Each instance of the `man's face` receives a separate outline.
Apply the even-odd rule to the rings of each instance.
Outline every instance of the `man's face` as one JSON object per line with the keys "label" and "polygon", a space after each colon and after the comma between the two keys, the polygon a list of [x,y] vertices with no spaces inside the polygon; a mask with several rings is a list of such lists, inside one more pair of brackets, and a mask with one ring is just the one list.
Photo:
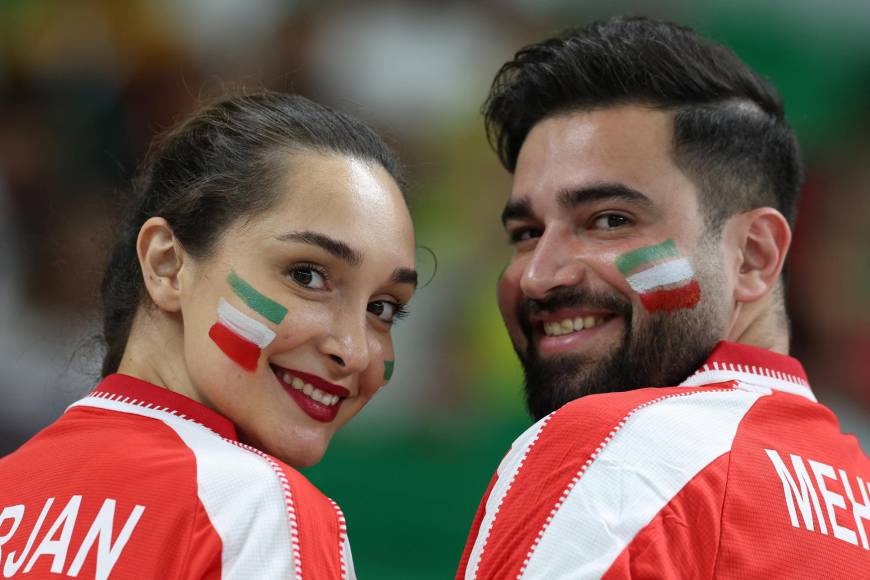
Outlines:
{"label": "man's face", "polygon": [[586,394],[677,384],[698,368],[724,334],[731,313],[729,276],[725,272],[719,238],[706,232],[696,187],[672,161],[672,115],[638,106],[620,106],[593,111],[565,114],[540,121],[530,132],[519,153],[511,196],[502,216],[514,249],[512,260],[499,282],[499,306],[526,374],[526,395],[530,412],[537,419]]}

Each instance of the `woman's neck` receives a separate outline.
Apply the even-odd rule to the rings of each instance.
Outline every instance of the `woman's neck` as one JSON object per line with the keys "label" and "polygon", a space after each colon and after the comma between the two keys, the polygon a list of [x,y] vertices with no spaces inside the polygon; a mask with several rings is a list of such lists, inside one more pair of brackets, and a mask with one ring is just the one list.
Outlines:
{"label": "woman's neck", "polygon": [[180,323],[169,318],[161,311],[144,312],[140,309],[134,320],[123,356],[119,364],[117,372],[135,377],[203,403],[190,378],[184,358],[184,346]]}

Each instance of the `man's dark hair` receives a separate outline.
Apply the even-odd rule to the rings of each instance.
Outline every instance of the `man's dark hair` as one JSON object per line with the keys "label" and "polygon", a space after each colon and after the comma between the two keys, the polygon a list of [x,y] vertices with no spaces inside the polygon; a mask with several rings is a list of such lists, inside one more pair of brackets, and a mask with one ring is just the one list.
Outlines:
{"label": "man's dark hair", "polygon": [[642,18],[620,18],[565,31],[558,36],[523,48],[499,70],[483,108],[489,141],[510,173],[515,169],[519,151],[530,130],[540,121],[561,114],[627,104],[639,104],[674,112],[674,161],[698,186],[708,227],[717,232],[726,219],[737,213],[766,205],[778,209],[793,227],[802,174],[799,150],[795,135],[785,119],[782,102],[775,89],[740,60],[730,49],[699,36],[692,30],[681,25]]}

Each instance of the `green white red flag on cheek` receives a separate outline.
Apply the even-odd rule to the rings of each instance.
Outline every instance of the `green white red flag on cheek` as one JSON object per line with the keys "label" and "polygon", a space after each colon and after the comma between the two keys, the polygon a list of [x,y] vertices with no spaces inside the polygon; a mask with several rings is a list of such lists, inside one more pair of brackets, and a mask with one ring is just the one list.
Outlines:
{"label": "green white red flag on cheek", "polygon": [[700,287],[694,277],[694,272],[688,260],[679,254],[673,241],[669,239],[661,244],[643,247],[621,254],[616,261],[616,265],[634,291],[638,293],[642,303],[649,312],[670,311],[683,308],[694,308],[700,300]]}
{"label": "green white red flag on cheek", "polygon": [[[272,342],[276,336],[275,332],[263,323],[242,312],[221,297],[218,307],[218,321],[209,329],[209,336],[227,356],[246,370],[252,372],[256,370],[262,350]],[[280,324],[287,312],[286,308],[258,292],[234,272],[230,272],[227,281],[237,296],[259,315],[275,324]]]}

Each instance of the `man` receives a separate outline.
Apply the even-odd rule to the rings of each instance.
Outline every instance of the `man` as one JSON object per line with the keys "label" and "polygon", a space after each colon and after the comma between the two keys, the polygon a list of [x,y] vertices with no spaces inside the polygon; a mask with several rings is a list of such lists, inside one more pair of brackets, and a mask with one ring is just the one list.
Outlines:
{"label": "man", "polygon": [[457,578],[870,578],[870,463],[854,437],[841,434],[834,416],[816,401],[799,362],[789,356],[788,320],[784,309],[782,276],[802,176],[798,148],[775,91],[728,50],[681,26],[644,19],[620,19],[579,29],[523,49],[499,71],[484,109],[490,140],[515,182],[501,218],[515,251],[499,283],[499,305],[525,373],[528,408],[538,422],[519,438],[501,463],[478,510]]}

